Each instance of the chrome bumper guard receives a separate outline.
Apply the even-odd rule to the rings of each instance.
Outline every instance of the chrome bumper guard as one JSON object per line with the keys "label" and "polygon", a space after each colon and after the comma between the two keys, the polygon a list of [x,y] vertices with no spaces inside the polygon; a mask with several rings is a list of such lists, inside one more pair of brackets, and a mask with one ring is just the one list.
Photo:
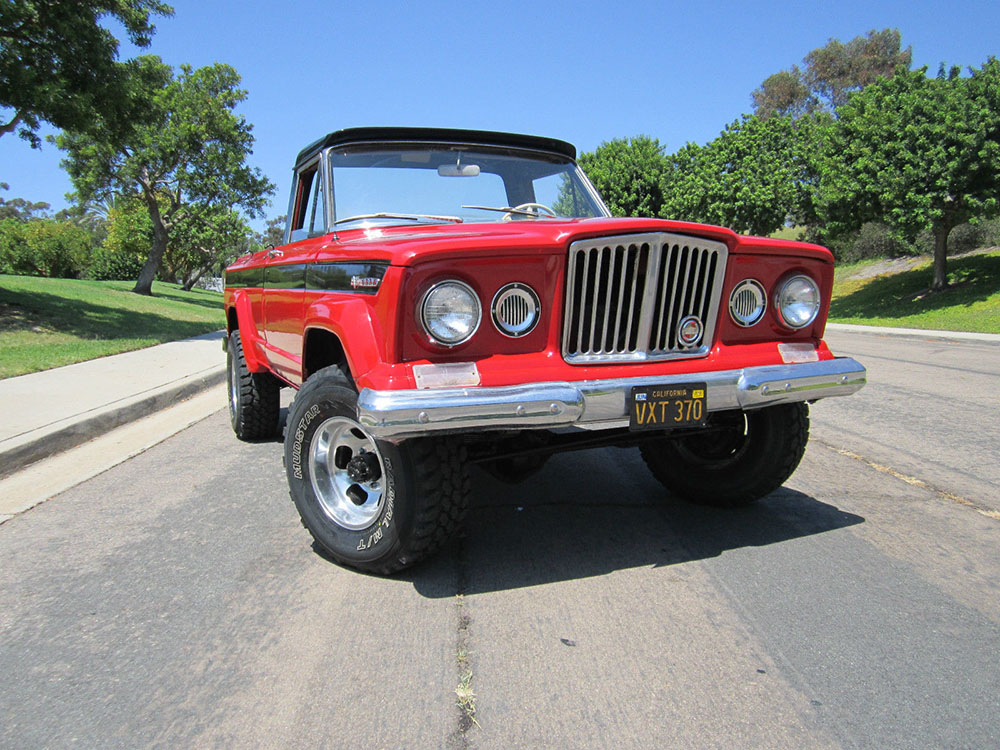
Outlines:
{"label": "chrome bumper guard", "polygon": [[382,391],[362,389],[358,401],[359,422],[376,437],[392,441],[444,431],[457,432],[519,429],[608,429],[628,425],[627,402],[633,386],[702,382],[707,384],[707,407],[709,411],[759,408],[781,403],[808,401],[854,393],[866,384],[866,369],[854,359],[844,357],[825,361],[756,367],[681,375],[571,382],[538,383],[500,387],[475,387]]}

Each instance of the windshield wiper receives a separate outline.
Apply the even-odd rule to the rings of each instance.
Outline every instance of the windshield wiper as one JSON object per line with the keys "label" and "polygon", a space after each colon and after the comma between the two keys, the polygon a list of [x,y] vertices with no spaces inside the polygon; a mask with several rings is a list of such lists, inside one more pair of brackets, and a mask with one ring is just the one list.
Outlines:
{"label": "windshield wiper", "polygon": [[557,216],[540,211],[536,211],[512,207],[497,207],[473,205],[463,205],[462,208],[469,209],[481,210],[499,212],[529,216],[535,218],[558,218]]}
{"label": "windshield wiper", "polygon": [[368,219],[397,219],[413,221],[443,221],[455,223],[463,223],[463,218],[455,216],[449,216],[408,214],[387,212],[372,213],[357,215],[335,220],[334,225],[354,221]]}

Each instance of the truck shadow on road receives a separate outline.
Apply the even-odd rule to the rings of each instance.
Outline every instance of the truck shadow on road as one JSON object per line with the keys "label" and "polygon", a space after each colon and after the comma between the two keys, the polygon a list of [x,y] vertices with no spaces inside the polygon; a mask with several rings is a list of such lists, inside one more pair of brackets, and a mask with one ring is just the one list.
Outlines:
{"label": "truck shadow on road", "polygon": [[435,560],[401,575],[428,599],[453,595],[456,565],[462,594],[476,594],[586,578],[635,567],[666,567],[716,557],[729,550],[772,545],[861,524],[865,519],[785,486],[750,507],[737,509],[713,509],[687,504],[673,498],[652,478],[636,451],[608,448],[554,457],[542,471],[520,485],[505,484],[480,471],[473,471],[473,496],[463,535]]}

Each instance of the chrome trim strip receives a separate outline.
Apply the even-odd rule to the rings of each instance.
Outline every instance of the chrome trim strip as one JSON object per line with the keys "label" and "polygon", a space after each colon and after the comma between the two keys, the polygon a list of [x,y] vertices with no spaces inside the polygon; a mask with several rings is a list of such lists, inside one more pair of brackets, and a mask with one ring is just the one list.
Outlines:
{"label": "chrome trim strip", "polygon": [[389,391],[361,390],[358,401],[358,422],[380,439],[396,440],[443,431],[464,432],[515,429],[556,429],[563,428],[604,429],[627,423],[627,400],[633,386],[702,382],[707,384],[707,407],[709,411],[758,408],[780,403],[797,402],[852,394],[866,384],[866,369],[853,359],[847,357],[815,362],[754,367],[724,371],[595,381],[540,383],[500,387],[479,387]]}

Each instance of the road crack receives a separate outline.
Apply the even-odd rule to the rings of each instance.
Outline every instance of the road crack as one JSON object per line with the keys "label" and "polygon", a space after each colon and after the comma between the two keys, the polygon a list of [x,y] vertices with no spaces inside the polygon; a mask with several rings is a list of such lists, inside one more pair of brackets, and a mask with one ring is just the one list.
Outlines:
{"label": "road crack", "polygon": [[482,729],[476,717],[476,694],[474,688],[474,673],[471,660],[472,653],[470,628],[472,621],[465,596],[467,588],[464,536],[460,536],[458,540],[455,608],[457,625],[456,634],[456,651],[457,685],[454,691],[459,715],[458,724],[450,745],[458,750],[470,750],[472,746],[470,733],[474,726]]}
{"label": "road crack", "polygon": [[991,509],[983,507],[975,502],[941,489],[923,480],[902,473],[890,467],[870,460],[856,453],[833,445],[827,442],[816,438],[811,438],[825,447],[845,457],[858,461],[879,472],[893,477],[910,485],[926,489],[945,499],[971,509],[978,513],[994,520],[1000,520],[1000,513]]}

